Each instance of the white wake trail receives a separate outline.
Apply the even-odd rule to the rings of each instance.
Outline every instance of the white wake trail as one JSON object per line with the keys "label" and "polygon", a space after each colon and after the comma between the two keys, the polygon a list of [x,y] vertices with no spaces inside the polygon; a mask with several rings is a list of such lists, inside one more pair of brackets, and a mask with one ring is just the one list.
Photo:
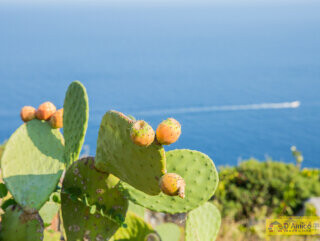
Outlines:
{"label": "white wake trail", "polygon": [[295,101],[291,102],[271,103],[250,104],[246,105],[239,105],[217,106],[195,107],[180,108],[172,109],[163,109],[146,111],[142,111],[134,113],[133,115],[137,116],[141,115],[146,116],[165,115],[174,114],[199,113],[204,112],[227,111],[253,110],[274,109],[280,109],[297,108],[301,105],[300,101]]}

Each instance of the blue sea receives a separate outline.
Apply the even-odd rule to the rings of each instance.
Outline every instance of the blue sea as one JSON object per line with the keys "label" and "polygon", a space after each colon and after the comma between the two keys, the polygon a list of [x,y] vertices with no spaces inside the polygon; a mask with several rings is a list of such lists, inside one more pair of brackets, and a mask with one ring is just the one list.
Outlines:
{"label": "blue sea", "polygon": [[[293,163],[290,147],[294,145],[304,153],[304,167],[320,167],[320,1],[222,1],[214,2],[196,1],[116,2],[103,3],[99,1],[85,2],[18,3],[7,1],[0,3],[0,142],[6,140],[22,123],[19,116],[20,108],[25,105],[37,106],[47,100],[54,102],[58,107],[62,107],[66,89],[72,80],[79,80],[86,86],[90,102],[90,119],[85,141],[86,149],[91,155],[95,155],[96,143],[100,121],[105,112],[111,109],[134,115],[138,119],[144,119],[155,128],[164,118],[173,117],[182,123],[182,135],[179,141],[165,149],[187,148],[201,151],[209,155],[217,165],[236,165],[239,161],[252,157],[263,160],[269,158]],[[300,101],[298,108],[287,108],[286,102]]]}

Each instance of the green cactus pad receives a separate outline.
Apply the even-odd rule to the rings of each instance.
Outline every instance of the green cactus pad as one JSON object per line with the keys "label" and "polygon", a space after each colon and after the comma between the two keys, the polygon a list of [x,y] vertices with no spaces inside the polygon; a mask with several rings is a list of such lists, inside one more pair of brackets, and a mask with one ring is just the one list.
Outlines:
{"label": "green cactus pad", "polygon": [[166,169],[165,153],[162,146],[154,143],[147,147],[142,147],[133,143],[130,137],[130,129],[134,121],[119,112],[113,111],[109,111],[103,117],[99,132],[96,155],[96,166],[99,170],[111,173],[135,188],[151,195],[155,195],[159,194],[160,190],[158,183],[159,178],[165,173]]}
{"label": "green cactus pad", "polygon": [[0,213],[8,207],[12,205],[17,205],[17,202],[11,197],[7,198],[9,197],[7,197],[1,200],[0,201],[1,206],[0,211]]}
{"label": "green cactus pad", "polygon": [[144,219],[145,213],[145,208],[132,202],[129,202],[128,211],[130,211],[143,219]]}
{"label": "green cactus pad", "polygon": [[48,229],[49,230],[44,230],[44,237],[43,241],[59,241],[61,237],[61,233],[59,232],[58,232]]}
{"label": "green cactus pad", "polygon": [[183,177],[186,183],[185,198],[183,199],[177,196],[168,196],[162,193],[155,196],[148,195],[134,188],[126,183],[122,182],[120,187],[125,194],[132,201],[153,211],[171,213],[180,213],[192,210],[204,203],[211,198],[215,191],[218,183],[218,174],[213,162],[207,155],[197,151],[183,149],[181,150],[175,150],[167,152],[167,173],[176,173]]}
{"label": "green cactus pad", "polygon": [[6,185],[0,182],[0,198],[4,198],[8,193],[7,187],[5,186]]}
{"label": "green cactus pad", "polygon": [[85,87],[78,81],[73,81],[69,86],[65,98],[64,102],[63,125],[63,130],[65,141],[65,158],[67,166],[71,165],[75,161],[79,158],[80,151],[84,142],[85,134],[87,129],[89,114],[89,109],[88,98]]}
{"label": "green cactus pad", "polygon": [[6,145],[1,162],[2,172],[3,178],[10,192],[16,201],[27,211],[39,210],[49,197],[55,188],[64,169],[63,153],[64,151],[63,138],[59,130],[51,128],[48,122],[37,120],[32,120],[20,126],[12,135]]}
{"label": "green cactus pad", "polygon": [[135,117],[131,115],[127,115],[127,117],[134,121],[136,121],[136,118]]}
{"label": "green cactus pad", "polygon": [[[118,190],[115,186],[120,180],[111,175],[97,171],[94,165],[94,158],[89,157],[80,159],[72,164],[67,171],[63,183],[61,198],[61,204],[64,227],[68,240],[107,240],[114,234],[124,220],[128,205],[128,202]],[[104,212],[102,215],[101,210]]]}
{"label": "green cactus pad", "polygon": [[1,236],[2,240],[9,241],[28,241],[43,240],[43,223],[38,213],[27,213],[22,210],[19,206],[10,206],[5,210],[5,214],[2,215],[2,228],[0,236]]}
{"label": "green cactus pad", "polygon": [[60,206],[60,205],[54,202],[50,201],[49,201],[45,203],[39,211],[39,213],[43,221],[45,226],[47,226],[51,225],[52,222],[54,217],[55,217],[59,210]]}
{"label": "green cactus pad", "polygon": [[143,219],[137,216],[133,213],[129,211],[127,214],[125,222],[126,226],[127,227],[121,227],[115,234],[111,240],[114,241],[147,241],[147,236],[150,234],[155,233],[155,232],[151,226],[151,225],[147,224]]}
{"label": "green cactus pad", "polygon": [[219,210],[212,204],[207,202],[203,205],[192,211],[188,214],[186,222],[185,239],[187,241],[212,241],[216,240],[220,227],[221,223],[221,216]]}
{"label": "green cactus pad", "polygon": [[155,229],[161,238],[161,241],[178,241],[180,240],[181,232],[179,226],[173,223],[165,223],[158,225]]}

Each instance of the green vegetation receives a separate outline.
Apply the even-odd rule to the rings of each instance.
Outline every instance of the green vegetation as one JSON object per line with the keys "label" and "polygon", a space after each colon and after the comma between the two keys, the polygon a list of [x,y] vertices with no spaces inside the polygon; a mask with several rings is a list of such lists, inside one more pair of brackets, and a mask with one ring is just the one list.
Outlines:
{"label": "green vegetation", "polygon": [[291,149],[296,164],[279,162],[271,160],[261,162],[255,159],[251,159],[244,161],[237,166],[233,167],[220,167],[219,177],[220,181],[216,192],[213,201],[221,211],[223,219],[218,239],[222,241],[227,240],[245,241],[248,240],[285,240],[289,241],[304,240],[317,240],[317,237],[311,236],[301,236],[299,240],[296,236],[276,236],[271,238],[265,236],[265,221],[267,217],[291,216],[295,215],[316,216],[316,211],[314,206],[310,204],[306,204],[302,214],[303,202],[312,197],[320,196],[320,169],[301,169],[303,158],[302,154],[294,146]]}
{"label": "green vegetation", "polygon": [[[63,136],[58,128],[45,121],[52,117],[56,110],[52,103],[46,101],[44,106],[51,105],[48,112],[45,107],[39,112],[39,107],[36,113],[44,113],[42,117],[22,118],[25,122],[12,135],[7,142],[1,158],[1,167],[4,184],[0,186],[0,204],[2,209],[0,213],[0,240],[13,241],[36,240],[55,240],[64,234],[67,241],[96,240],[142,241],[161,240],[178,240],[181,235],[179,228],[175,226],[173,232],[165,233],[158,227],[159,232],[144,219],[144,209],[132,208],[140,213],[141,218],[128,210],[129,201],[146,209],[173,214],[187,211],[188,224],[184,227],[187,241],[212,241],[216,238],[221,222],[219,210],[212,204],[207,202],[214,193],[218,185],[218,173],[212,160],[206,155],[200,152],[185,149],[166,152],[154,135],[141,135],[142,140],[147,137],[148,141],[147,145],[138,145],[131,139],[130,131],[136,122],[118,111],[107,111],[101,122],[97,144],[96,157],[78,158],[83,145],[88,121],[88,99],[85,88],[80,82],[76,81],[69,86],[64,102],[63,123]],[[179,192],[166,193],[164,187],[179,186]],[[171,127],[166,129],[165,137],[171,137],[177,130]],[[177,140],[180,134],[180,128],[174,140],[166,141],[166,144],[171,144]],[[180,177],[168,180],[164,176],[170,174]],[[200,223],[208,221],[205,226]],[[210,232],[206,231],[210,226]]]}
{"label": "green vegetation", "polygon": [[306,169],[300,170],[294,165],[268,160],[265,162],[260,162],[254,159],[250,159],[241,163],[238,167],[222,167],[219,174],[220,182],[215,197],[215,201],[222,211],[223,216],[231,217],[236,220],[248,219],[254,217],[258,218],[260,216],[264,217],[272,215],[292,215],[302,208],[303,201],[313,196],[320,196],[320,174],[319,170]]}
{"label": "green vegetation", "polygon": [[20,204],[25,210],[31,210],[35,209],[39,210],[48,199],[56,187],[64,168],[63,161],[63,153],[64,149],[63,142],[63,137],[58,129],[52,129],[50,125],[46,122],[34,119],[20,126],[12,135],[6,144],[5,150],[1,159],[2,177],[8,189],[14,198],[16,202]]}
{"label": "green vegetation", "polygon": [[[292,216],[300,212],[305,201],[311,197],[320,196],[320,169],[301,169],[303,157],[296,147],[291,148],[295,163],[291,164],[269,160],[262,162],[255,159],[246,160],[234,167],[221,167],[218,173],[212,160],[206,155],[200,152],[183,149],[166,152],[154,135],[147,136],[153,140],[145,146],[137,145],[131,140],[130,131],[136,121],[117,111],[108,111],[102,119],[97,144],[97,156],[78,159],[84,141],[88,120],[88,100],[84,86],[79,82],[73,82],[67,92],[64,105],[64,135],[57,129],[52,129],[50,123],[37,119],[27,121],[17,129],[6,143],[0,146],[0,157],[3,181],[0,174],[0,240],[58,240],[65,235],[68,241],[89,240],[135,241],[166,240],[181,241],[244,240],[265,240],[265,221],[266,217]],[[167,217],[182,213],[186,214],[182,222],[151,225],[144,219],[153,211],[166,213]],[[183,182],[183,196],[175,192],[166,193],[164,187],[179,187],[176,180]],[[316,209],[311,203],[304,206],[305,216],[316,216]],[[165,183],[165,176],[170,174],[180,177],[171,179],[170,183]],[[309,237],[303,240],[315,240]],[[296,240],[288,237],[284,240]]]}

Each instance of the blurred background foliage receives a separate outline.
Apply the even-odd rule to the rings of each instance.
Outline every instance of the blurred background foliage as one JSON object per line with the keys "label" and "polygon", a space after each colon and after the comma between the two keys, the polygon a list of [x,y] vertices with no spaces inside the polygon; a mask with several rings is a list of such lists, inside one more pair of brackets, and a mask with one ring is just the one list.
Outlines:
{"label": "blurred background foliage", "polygon": [[320,169],[315,169],[301,168],[303,157],[301,153],[294,147],[290,148],[296,163],[285,163],[269,159],[265,161],[261,162],[253,158],[242,162],[237,166],[225,166],[219,168],[219,174],[220,180],[218,188],[212,200],[220,209],[223,217],[223,222],[219,235],[219,240],[319,240],[319,237],[311,236],[291,236],[265,237],[265,219],[282,216],[317,216],[316,209],[311,203],[305,203],[310,197],[320,197]]}
{"label": "blurred background foliage", "polygon": [[262,217],[273,215],[292,215],[298,212],[302,207],[304,201],[311,197],[320,196],[320,188],[319,175],[320,173],[318,169],[305,169],[301,170],[294,165],[270,160],[264,162],[260,162],[254,159],[250,159],[241,163],[235,167],[221,167],[219,174],[220,180],[218,188],[213,201],[218,204],[224,217],[231,217],[237,220],[253,218],[258,218],[262,213]]}

